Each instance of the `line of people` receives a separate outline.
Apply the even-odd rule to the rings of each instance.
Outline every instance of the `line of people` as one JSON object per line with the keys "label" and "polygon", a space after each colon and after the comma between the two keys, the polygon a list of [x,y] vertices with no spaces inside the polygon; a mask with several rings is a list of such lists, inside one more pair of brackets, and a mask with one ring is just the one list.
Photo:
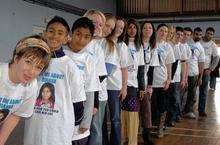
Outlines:
{"label": "line of people", "polygon": [[[183,117],[196,119],[193,108],[196,100],[196,89],[199,85],[199,106],[198,111],[200,117],[206,117],[205,107],[210,74],[216,67],[219,61],[217,46],[212,39],[215,31],[212,27],[207,28],[203,38],[202,31],[199,27],[195,29],[169,26],[165,24],[159,24],[156,29],[150,21],[143,21],[139,27],[138,21],[133,18],[127,20],[109,13],[104,14],[97,10],[90,10],[74,22],[71,29],[66,21],[62,17],[56,16],[49,21],[43,34],[24,38],[17,43],[10,63],[1,63],[0,69],[0,145],[4,145],[9,135],[17,124],[21,117],[25,117],[24,145],[125,145],[138,145],[138,139],[139,123],[142,130],[142,136],[146,145],[154,145],[151,139],[151,132],[152,124],[157,126],[157,136],[160,138],[164,136],[164,127],[173,126]],[[110,139],[108,131],[108,114],[111,122]],[[186,103],[184,98],[187,92]]]}

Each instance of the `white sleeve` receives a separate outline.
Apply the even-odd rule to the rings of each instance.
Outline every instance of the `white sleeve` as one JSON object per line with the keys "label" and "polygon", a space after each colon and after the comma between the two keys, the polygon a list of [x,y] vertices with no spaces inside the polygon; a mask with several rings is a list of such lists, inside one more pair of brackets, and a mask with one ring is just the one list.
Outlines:
{"label": "white sleeve", "polygon": [[159,58],[158,55],[158,51],[157,53],[156,49],[153,49],[151,52],[151,56],[152,54],[150,62],[150,66],[160,66]]}
{"label": "white sleeve", "polygon": [[165,59],[165,63],[168,64],[174,63],[175,62],[175,58],[172,46],[171,45],[167,43],[166,47],[165,45],[166,49],[165,47],[167,55]]}
{"label": "white sleeve", "polygon": [[212,46],[212,56],[218,56],[218,49],[217,51],[218,47],[213,41]]}
{"label": "white sleeve", "polygon": [[78,68],[73,61],[72,61],[69,67],[67,80],[69,84],[70,89],[72,98],[72,100],[74,103],[84,101],[86,100],[85,89],[84,90],[83,78],[82,74],[79,72]]}
{"label": "white sleeve", "polygon": [[86,72],[85,76],[86,76],[85,86],[85,90],[86,92],[90,92],[99,91],[99,80],[96,70],[96,61],[92,59],[88,59],[86,63],[87,63]]}
{"label": "white sleeve", "polygon": [[203,46],[199,43],[198,42],[198,46],[200,53],[198,59],[199,62],[205,62],[205,52]]}
{"label": "white sleeve", "polygon": [[96,54],[98,61],[97,66],[97,70],[99,71],[97,71],[100,77],[101,76],[107,75],[107,71],[105,67],[105,55],[101,45],[100,44],[96,44],[96,48],[97,46],[96,50]]}
{"label": "white sleeve", "polygon": [[36,100],[38,89],[37,80],[34,80],[30,85],[30,86],[26,88],[27,90],[25,95],[27,96],[23,96],[24,100],[23,98],[22,103],[19,107],[14,113],[13,111],[13,114],[21,117],[25,117],[25,118],[29,117],[33,114],[35,102]]}
{"label": "white sleeve", "polygon": [[180,45],[180,50],[181,56],[181,60],[188,60],[187,53],[187,51],[185,47],[184,49],[184,45]]}
{"label": "white sleeve", "polygon": [[129,61],[130,61],[129,58],[130,60],[130,55],[127,45],[124,43],[122,43],[118,45],[118,49],[117,47],[119,53],[117,54],[119,55],[121,68],[124,68],[130,66]]}
{"label": "white sleeve", "polygon": [[143,48],[142,46],[138,52],[138,66],[145,65],[144,58],[144,53]]}

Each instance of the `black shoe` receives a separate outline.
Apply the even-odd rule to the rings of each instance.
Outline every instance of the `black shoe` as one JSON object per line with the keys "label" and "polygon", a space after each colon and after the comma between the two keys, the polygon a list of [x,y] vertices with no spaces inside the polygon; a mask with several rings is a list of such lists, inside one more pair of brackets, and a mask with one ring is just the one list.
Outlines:
{"label": "black shoe", "polygon": [[207,114],[204,112],[199,112],[199,116],[202,117],[207,117]]}

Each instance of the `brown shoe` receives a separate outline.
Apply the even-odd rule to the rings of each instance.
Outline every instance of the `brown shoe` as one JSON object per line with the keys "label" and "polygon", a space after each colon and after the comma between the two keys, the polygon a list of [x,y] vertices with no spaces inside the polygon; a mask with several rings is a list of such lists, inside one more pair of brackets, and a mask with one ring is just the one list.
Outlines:
{"label": "brown shoe", "polygon": [[202,117],[207,117],[207,114],[204,112],[199,112],[199,116]]}

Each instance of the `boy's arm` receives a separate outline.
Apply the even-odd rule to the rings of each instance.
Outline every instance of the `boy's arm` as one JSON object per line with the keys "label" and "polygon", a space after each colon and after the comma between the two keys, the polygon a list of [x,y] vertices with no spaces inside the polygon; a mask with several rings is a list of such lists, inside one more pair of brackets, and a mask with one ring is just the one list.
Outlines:
{"label": "boy's arm", "polygon": [[0,127],[0,145],[4,145],[7,139],[18,123],[20,119],[20,117],[15,115],[11,114]]}

